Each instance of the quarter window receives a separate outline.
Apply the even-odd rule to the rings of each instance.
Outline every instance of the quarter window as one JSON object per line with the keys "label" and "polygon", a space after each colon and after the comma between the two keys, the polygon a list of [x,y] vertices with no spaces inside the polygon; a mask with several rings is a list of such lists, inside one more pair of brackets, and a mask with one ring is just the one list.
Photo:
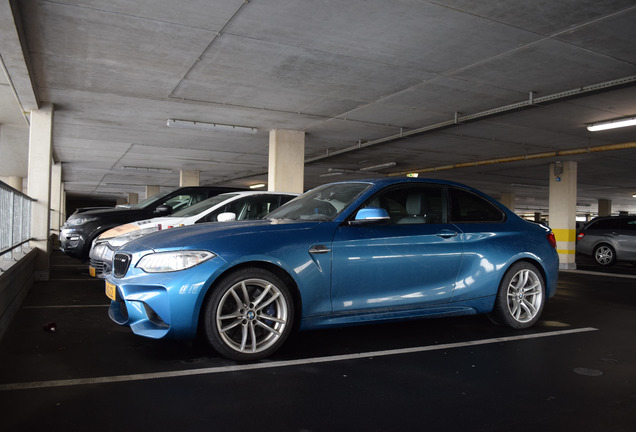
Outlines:
{"label": "quarter window", "polygon": [[457,188],[449,188],[450,208],[450,222],[455,223],[465,223],[469,222],[473,223],[482,222],[502,222],[505,216],[503,212],[493,204],[481,197],[473,193]]}

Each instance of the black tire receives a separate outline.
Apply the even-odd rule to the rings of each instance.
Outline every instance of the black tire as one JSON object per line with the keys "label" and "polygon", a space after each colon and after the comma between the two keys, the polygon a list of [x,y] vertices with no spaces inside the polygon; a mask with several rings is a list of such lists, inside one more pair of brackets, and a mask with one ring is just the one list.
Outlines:
{"label": "black tire", "polygon": [[600,244],[595,247],[593,252],[593,256],[595,261],[598,265],[605,266],[611,266],[615,264],[617,259],[615,249],[611,246],[607,244]]}
{"label": "black tire", "polygon": [[242,361],[255,361],[269,356],[282,346],[292,330],[294,315],[294,303],[290,292],[285,283],[273,273],[260,268],[246,268],[237,271],[224,278],[214,289],[204,305],[204,314],[203,319],[205,335],[208,341],[218,353],[233,360]]}
{"label": "black tire", "polygon": [[491,320],[496,323],[517,329],[529,328],[537,322],[542,312],[546,298],[545,291],[545,282],[541,274],[535,265],[527,262],[517,262],[508,269],[500,284],[493,311],[490,315]]}

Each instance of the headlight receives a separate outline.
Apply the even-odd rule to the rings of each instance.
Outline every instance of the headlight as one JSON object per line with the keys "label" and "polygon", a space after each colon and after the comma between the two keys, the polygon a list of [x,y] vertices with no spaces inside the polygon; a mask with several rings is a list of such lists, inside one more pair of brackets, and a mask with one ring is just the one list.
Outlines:
{"label": "headlight", "polygon": [[127,243],[144,235],[157,231],[159,227],[155,226],[151,227],[142,229],[130,232],[126,234],[112,238],[107,241],[109,245],[113,248],[118,248]]}
{"label": "headlight", "polygon": [[178,271],[193,267],[217,255],[207,251],[174,251],[172,252],[166,252],[154,253],[144,256],[137,265],[137,267],[148,273],[154,273]]}
{"label": "headlight", "polygon": [[67,219],[66,224],[68,226],[75,226],[80,225],[100,219],[97,217],[83,217],[79,216],[81,217]]}

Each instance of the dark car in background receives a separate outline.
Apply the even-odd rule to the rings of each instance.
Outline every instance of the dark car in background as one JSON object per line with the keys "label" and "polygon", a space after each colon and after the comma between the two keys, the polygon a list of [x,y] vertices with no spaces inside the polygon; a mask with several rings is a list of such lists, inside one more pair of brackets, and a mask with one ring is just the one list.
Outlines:
{"label": "dark car in background", "polygon": [[604,266],[610,266],[614,264],[619,260],[624,261],[636,261],[636,216],[609,216],[595,218],[584,227],[577,235],[576,248],[577,253],[588,256],[592,256],[597,264]]}
{"label": "dark car in background", "polygon": [[262,218],[275,209],[295,198],[299,194],[291,193],[245,191],[220,194],[179,211],[175,212],[170,216],[159,217],[118,226],[103,233],[94,240],[89,255],[90,259],[89,274],[95,277],[102,277],[112,269],[112,257],[118,248],[130,241],[152,232],[196,224],[239,220],[254,220]]}
{"label": "dark car in background", "polygon": [[60,248],[66,254],[72,257],[83,261],[87,261],[92,242],[98,235],[111,228],[129,222],[161,216],[167,216],[173,212],[190,206],[213,196],[223,193],[236,191],[240,189],[230,188],[198,186],[184,187],[165,193],[150,197],[138,203],[125,207],[89,210],[75,213],[68,218],[60,231]]}

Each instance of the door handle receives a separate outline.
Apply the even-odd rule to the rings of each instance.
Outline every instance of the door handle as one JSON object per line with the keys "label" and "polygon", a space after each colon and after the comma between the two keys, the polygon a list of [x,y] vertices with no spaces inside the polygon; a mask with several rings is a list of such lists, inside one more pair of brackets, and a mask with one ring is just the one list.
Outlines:
{"label": "door handle", "polygon": [[314,245],[309,249],[309,253],[312,254],[322,254],[331,252],[331,249],[323,245]]}
{"label": "door handle", "polygon": [[454,237],[458,235],[458,232],[449,230],[443,230],[437,234],[438,237],[445,238],[449,238]]}

